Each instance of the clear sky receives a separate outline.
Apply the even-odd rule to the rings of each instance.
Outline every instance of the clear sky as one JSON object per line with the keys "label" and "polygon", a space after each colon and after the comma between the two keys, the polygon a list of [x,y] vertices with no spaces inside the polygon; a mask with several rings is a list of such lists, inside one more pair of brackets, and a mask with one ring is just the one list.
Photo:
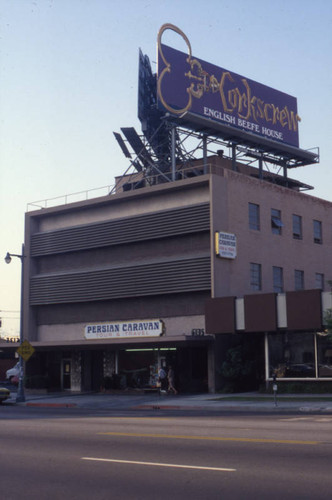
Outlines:
{"label": "clear sky", "polygon": [[302,119],[300,126],[300,147],[304,149],[320,147],[321,164],[292,170],[289,175],[315,187],[311,194],[332,201],[332,146],[330,121],[332,114],[332,0],[52,0],[0,0],[0,312],[3,322],[2,333],[12,334],[18,332],[18,313],[9,311],[19,311],[20,281],[20,260],[14,258],[9,266],[4,261],[5,252],[20,253],[24,235],[24,215],[28,203],[113,184],[114,176],[124,173],[129,165],[113,137],[113,131],[119,131],[121,127],[134,126],[141,131],[137,115],[138,48],[148,55],[155,71],[157,32],[164,23],[174,23],[189,37],[194,56],[294,96],[298,98],[298,112]]}

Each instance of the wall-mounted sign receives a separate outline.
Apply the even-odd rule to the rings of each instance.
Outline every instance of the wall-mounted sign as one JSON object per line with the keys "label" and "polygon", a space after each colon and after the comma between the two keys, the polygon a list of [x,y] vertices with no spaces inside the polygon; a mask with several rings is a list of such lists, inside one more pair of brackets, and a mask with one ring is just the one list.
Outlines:
{"label": "wall-mounted sign", "polygon": [[[193,57],[190,43],[186,35],[177,26],[166,24],[161,27],[158,37],[158,65],[157,84],[158,104],[159,108],[178,116],[188,112],[210,119],[212,124],[218,122],[236,129],[240,129],[250,135],[254,134],[258,136],[299,147],[298,128],[299,117],[297,111],[297,101],[294,97],[222,68]],[[166,29],[173,30],[181,36],[187,46],[187,54],[179,51],[161,43],[162,35]]]}
{"label": "wall-mounted sign", "polygon": [[89,340],[92,339],[126,338],[131,337],[137,338],[144,337],[156,337],[161,336],[164,332],[164,324],[162,320],[151,319],[153,320],[124,322],[115,322],[91,324],[85,326],[85,338]]}
{"label": "wall-mounted sign", "polygon": [[215,232],[215,247],[216,255],[222,258],[235,259],[237,255],[237,242],[236,235],[234,234],[222,232]]}
{"label": "wall-mounted sign", "polygon": [[6,336],[2,337],[0,335],[0,340],[4,341],[8,343],[18,343],[20,341],[19,337],[10,337]]}
{"label": "wall-mounted sign", "polygon": [[203,328],[195,328],[191,330],[191,335],[196,337],[197,336],[204,336],[205,334],[205,329]]}

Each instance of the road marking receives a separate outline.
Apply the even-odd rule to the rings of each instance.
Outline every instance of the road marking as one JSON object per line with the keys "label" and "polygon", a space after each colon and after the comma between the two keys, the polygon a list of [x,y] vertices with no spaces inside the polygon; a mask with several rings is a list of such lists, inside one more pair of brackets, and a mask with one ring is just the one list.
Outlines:
{"label": "road marking", "polygon": [[127,420],[131,420],[135,421],[140,420],[145,420],[150,421],[154,420],[159,421],[164,420],[168,421],[171,420],[175,420],[168,417],[131,417],[113,416],[109,416],[111,417],[106,417],[110,420],[121,420],[119,421]]}
{"label": "road marking", "polygon": [[332,417],[320,417],[309,416],[305,417],[282,418],[281,421],[288,422],[304,421],[307,422],[311,421],[318,422],[332,422]]}
{"label": "road marking", "polygon": [[200,466],[196,466],[176,464],[158,463],[150,462],[134,461],[126,460],[112,459],[108,459],[89,457],[82,457],[82,460],[108,462],[124,464],[143,465],[162,467],[181,468],[185,469],[206,470],[214,471],[231,472],[235,472],[237,469],[226,468],[212,467]]}
{"label": "road marking", "polygon": [[99,435],[119,436],[128,437],[143,437],[154,438],[177,439],[204,440],[215,441],[227,441],[240,442],[263,443],[290,444],[309,445],[316,445],[321,443],[318,441],[287,440],[268,439],[262,438],[247,438],[225,437],[198,436],[182,435],[149,434],[143,433],[135,433],[113,432],[100,432]]}
{"label": "road marking", "polygon": [[284,421],[288,421],[286,422],[293,421],[306,421],[310,418],[312,417],[291,417],[289,418],[282,418],[279,420]]}

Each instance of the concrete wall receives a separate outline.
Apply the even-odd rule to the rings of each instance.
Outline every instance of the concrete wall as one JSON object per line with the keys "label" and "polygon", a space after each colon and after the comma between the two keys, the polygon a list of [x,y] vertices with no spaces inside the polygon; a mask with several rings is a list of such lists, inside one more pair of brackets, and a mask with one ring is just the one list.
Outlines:
{"label": "concrete wall", "polygon": [[[305,289],[315,288],[315,273],[324,274],[326,280],[332,280],[332,203],[314,197],[310,195],[279,186],[231,171],[225,170],[223,176],[212,175],[212,231],[224,231],[237,234],[237,258],[233,260],[220,259],[213,256],[214,278],[213,296],[237,295],[242,296],[253,292],[250,288],[250,262],[262,264],[262,293],[273,292],[272,266],[283,267],[285,292],[294,290],[294,269],[304,270]],[[260,206],[260,231],[249,230],[248,203],[254,203]],[[281,235],[273,234],[271,228],[271,208],[280,210],[283,226]],[[302,218],[303,240],[293,239],[292,214],[300,215]],[[313,219],[322,221],[323,231],[323,244],[318,244],[313,241]]]}

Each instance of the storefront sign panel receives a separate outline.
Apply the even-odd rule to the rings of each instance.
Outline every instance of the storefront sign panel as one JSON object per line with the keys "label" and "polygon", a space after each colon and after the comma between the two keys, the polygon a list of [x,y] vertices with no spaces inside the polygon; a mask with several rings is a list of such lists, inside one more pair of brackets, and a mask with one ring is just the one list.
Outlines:
{"label": "storefront sign panel", "polygon": [[124,322],[114,322],[91,324],[85,326],[85,338],[89,340],[101,339],[120,338],[154,337],[161,336],[164,332],[164,324],[162,320],[151,319],[153,320]]}

